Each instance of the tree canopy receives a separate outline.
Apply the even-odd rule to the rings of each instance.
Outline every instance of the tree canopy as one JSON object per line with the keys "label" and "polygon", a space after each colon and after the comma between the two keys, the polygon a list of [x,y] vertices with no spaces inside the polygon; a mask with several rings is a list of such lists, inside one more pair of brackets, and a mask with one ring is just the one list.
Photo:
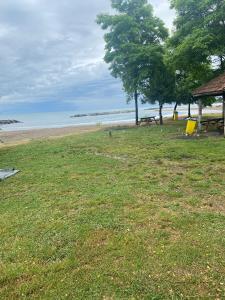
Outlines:
{"label": "tree canopy", "polygon": [[150,80],[149,76],[153,75],[153,72],[149,72],[149,70],[155,70],[159,59],[161,59],[163,52],[162,43],[168,36],[168,32],[161,20],[153,15],[153,11],[152,7],[147,0],[111,0],[112,7],[117,10],[117,14],[113,15],[108,15],[104,14],[97,17],[97,23],[100,24],[103,30],[107,30],[105,36],[106,48],[105,61],[110,64],[110,69],[113,76],[121,78],[125,92],[127,93],[129,99],[134,97],[136,105],[136,123],[138,123],[137,105],[138,95],[143,96],[143,86]]}
{"label": "tree canopy", "polygon": [[160,119],[162,123],[161,109],[164,103],[190,104],[195,101],[192,96],[192,90],[209,80],[212,77],[225,70],[225,0],[169,0],[172,9],[176,10],[176,18],[174,22],[174,29],[170,37],[163,23],[159,18],[154,16],[153,9],[147,0],[111,0],[112,8],[116,10],[116,15],[101,14],[97,18],[97,22],[103,30],[106,30],[105,38],[106,46],[105,60],[110,66],[109,68],[113,76],[121,79],[123,84],[124,89],[129,99],[135,99],[136,113],[136,124],[138,124],[138,97],[142,102],[159,103],[160,111]]}
{"label": "tree canopy", "polygon": [[[207,81],[219,73],[225,71],[225,4],[224,0],[170,0],[171,6],[176,12],[176,18],[174,22],[175,28],[174,32],[167,42],[167,60],[174,71],[179,70],[182,75],[178,77],[176,88],[176,102],[183,104],[188,102],[190,103],[194,101],[191,95],[191,91]],[[209,100],[211,101],[206,103],[211,103],[212,99]]]}
{"label": "tree canopy", "polygon": [[225,70],[225,0],[170,0],[172,8],[176,9],[177,17],[175,21],[176,31],[172,38],[173,42],[176,47],[176,52],[179,56],[183,55],[185,61],[187,58],[191,65],[199,62],[203,64],[209,62],[218,63],[220,69]]}

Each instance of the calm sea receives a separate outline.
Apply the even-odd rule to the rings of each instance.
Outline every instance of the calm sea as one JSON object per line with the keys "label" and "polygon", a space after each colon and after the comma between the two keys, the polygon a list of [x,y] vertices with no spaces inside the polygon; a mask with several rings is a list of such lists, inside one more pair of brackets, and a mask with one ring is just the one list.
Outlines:
{"label": "calm sea", "polygon": [[[135,118],[135,112],[113,114],[111,115],[89,116],[85,117],[71,118],[72,115],[76,114],[91,113],[88,111],[66,111],[64,112],[56,112],[40,113],[18,114],[0,114],[0,120],[10,119],[10,120],[14,119],[23,122],[19,123],[7,125],[2,125],[0,126],[2,130],[7,131],[38,129],[47,128],[58,128],[70,126],[92,125],[101,124],[126,123],[132,122]],[[140,107],[139,112],[139,117],[152,116],[158,116],[158,106]],[[171,116],[173,112],[173,106],[166,106],[164,109],[164,116]],[[130,108],[124,109],[124,111],[130,109]],[[117,111],[116,109],[110,111]],[[101,111],[95,111],[98,112],[103,112]],[[182,109],[187,109],[183,107]],[[120,111],[122,110],[120,109],[117,110]]]}

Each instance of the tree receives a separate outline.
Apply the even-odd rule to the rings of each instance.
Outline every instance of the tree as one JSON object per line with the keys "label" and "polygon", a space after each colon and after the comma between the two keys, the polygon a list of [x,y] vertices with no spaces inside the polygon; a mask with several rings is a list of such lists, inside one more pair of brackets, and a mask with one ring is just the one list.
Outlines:
{"label": "tree", "polygon": [[191,116],[191,103],[192,105],[195,101],[195,100],[192,95],[193,85],[194,87],[193,80],[190,76],[191,75],[184,72],[185,71],[182,72],[178,70],[176,70],[175,73],[175,95],[176,107],[177,105],[181,105],[183,104],[188,105],[188,112],[187,117],[190,118]]}
{"label": "tree", "polygon": [[[191,92],[197,87],[206,82],[219,73],[223,72],[225,69],[225,4],[224,0],[170,0],[171,6],[176,10],[177,16],[174,23],[175,27],[175,30],[172,36],[168,41],[167,46],[167,60],[174,71],[179,70],[182,75],[176,83],[176,99],[179,104],[189,104],[193,102]],[[211,103],[214,99],[206,99],[205,103]]]}
{"label": "tree", "polygon": [[162,111],[164,103],[173,103],[174,101],[175,93],[174,95],[175,89],[175,77],[173,72],[169,69],[164,60],[164,50],[162,46],[160,51],[158,51],[158,55],[157,59],[151,69],[148,69],[148,73],[146,77],[145,83],[142,86],[142,92],[144,96],[143,102],[148,102],[153,104],[158,102],[159,106],[159,111],[160,125],[163,125],[163,118]]}
{"label": "tree", "polygon": [[176,47],[174,55],[179,57],[181,62],[188,61],[191,66],[203,64],[212,63],[216,66],[216,63],[221,72],[225,70],[225,0],[170,0],[171,4],[171,7],[175,9],[177,13],[177,17],[175,21],[176,30],[172,38],[173,43]]}
{"label": "tree", "polygon": [[103,30],[107,30],[105,36],[106,48],[105,61],[110,64],[110,69],[113,76],[122,80],[124,90],[127,93],[128,99],[135,99],[136,120],[136,124],[138,124],[138,97],[142,95],[143,89],[143,85],[146,81],[149,74],[149,69],[151,69],[157,60],[157,56],[161,49],[161,43],[165,40],[168,35],[167,29],[164,26],[163,22],[158,18],[154,16],[152,7],[147,0],[111,0],[112,8],[117,10],[117,15],[110,15],[102,14],[97,17],[97,22]]}

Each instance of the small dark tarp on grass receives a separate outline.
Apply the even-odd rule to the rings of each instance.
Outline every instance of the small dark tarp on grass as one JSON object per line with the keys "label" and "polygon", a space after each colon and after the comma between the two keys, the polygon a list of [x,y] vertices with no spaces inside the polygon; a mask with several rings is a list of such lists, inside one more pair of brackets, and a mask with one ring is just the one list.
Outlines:
{"label": "small dark tarp on grass", "polygon": [[1,181],[18,173],[19,171],[20,170],[10,169],[0,169],[0,181]]}

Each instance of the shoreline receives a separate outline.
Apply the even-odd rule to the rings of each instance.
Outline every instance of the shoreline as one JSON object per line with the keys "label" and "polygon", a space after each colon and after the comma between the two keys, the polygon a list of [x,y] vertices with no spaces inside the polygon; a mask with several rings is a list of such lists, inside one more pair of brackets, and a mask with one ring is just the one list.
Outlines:
{"label": "shoreline", "polygon": [[[90,124],[60,127],[56,128],[43,128],[20,130],[8,131],[0,130],[0,148],[8,146],[12,146],[26,143],[30,142],[34,140],[43,140],[47,139],[58,138],[73,135],[77,135],[85,133],[94,132],[103,129],[120,126],[134,126],[134,121],[127,120],[126,122],[121,122],[121,121],[104,124]],[[204,110],[204,114],[218,114],[221,110],[221,106],[217,104],[217,106],[205,108]],[[180,111],[179,117],[182,118],[187,115]],[[172,117],[168,115],[163,118],[166,120]],[[193,117],[196,113],[196,111],[192,111]]]}
{"label": "shoreline", "polygon": [[0,147],[16,145],[22,144],[30,142],[34,140],[41,140],[54,138],[58,138],[67,136],[77,134],[77,135],[85,133],[97,131],[105,127],[107,127],[110,125],[106,126],[102,125],[103,126],[93,125],[88,125],[82,126],[71,126],[60,128],[55,128],[33,129],[29,130],[11,131],[0,131]]}

